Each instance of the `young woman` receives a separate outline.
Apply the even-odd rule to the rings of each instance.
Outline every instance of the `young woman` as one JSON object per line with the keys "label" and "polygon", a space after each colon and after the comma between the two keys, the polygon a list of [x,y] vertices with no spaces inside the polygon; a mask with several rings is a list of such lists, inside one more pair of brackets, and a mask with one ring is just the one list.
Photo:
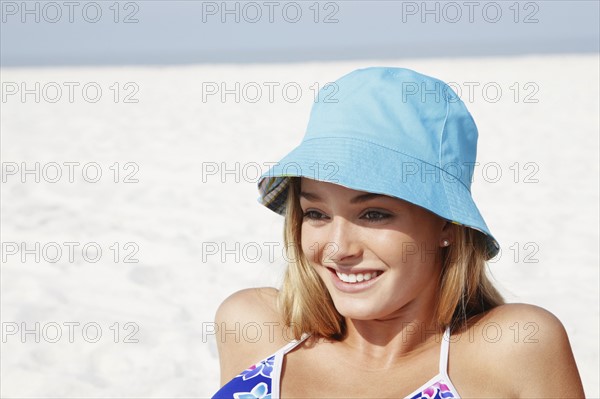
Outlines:
{"label": "young woman", "polygon": [[[368,68],[352,72],[335,82],[335,98],[314,104],[304,141],[260,179],[261,203],[286,217],[284,235],[290,261],[281,290],[267,288],[242,290],[227,298],[217,311],[216,319],[221,335],[217,341],[220,355],[222,387],[214,398],[346,398],[557,397],[584,397],[583,389],[565,329],[554,315],[536,306],[505,303],[486,275],[486,261],[498,253],[499,247],[469,194],[476,155],[477,127],[461,99],[443,82],[404,68]],[[239,331],[249,326],[260,331],[250,339],[240,339]]]}

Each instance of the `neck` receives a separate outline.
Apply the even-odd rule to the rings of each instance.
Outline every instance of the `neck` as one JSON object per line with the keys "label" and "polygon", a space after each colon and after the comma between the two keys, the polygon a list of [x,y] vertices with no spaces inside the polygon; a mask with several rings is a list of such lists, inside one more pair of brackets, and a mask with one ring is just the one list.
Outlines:
{"label": "neck", "polygon": [[440,345],[443,331],[435,320],[432,303],[417,307],[422,311],[411,310],[418,305],[413,303],[406,306],[384,319],[364,320],[346,319],[347,334],[342,343],[346,345],[352,354],[359,357],[355,360],[366,365],[375,365],[379,368],[387,368],[407,358]]}

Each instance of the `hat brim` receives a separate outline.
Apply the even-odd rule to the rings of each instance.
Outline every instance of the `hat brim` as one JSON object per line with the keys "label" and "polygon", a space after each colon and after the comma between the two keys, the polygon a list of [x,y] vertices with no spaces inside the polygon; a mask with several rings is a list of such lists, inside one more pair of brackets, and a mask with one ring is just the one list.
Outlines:
{"label": "hat brim", "polygon": [[409,155],[366,141],[353,138],[331,137],[322,137],[304,141],[262,175],[258,182],[260,194],[259,202],[279,214],[284,214],[289,181],[288,177],[295,176],[338,184],[356,190],[393,196],[424,208],[445,219],[474,229],[484,234],[487,240],[488,259],[494,258],[499,250],[499,245],[490,232],[473,200],[469,190],[457,176],[452,175],[441,165],[431,165]]}

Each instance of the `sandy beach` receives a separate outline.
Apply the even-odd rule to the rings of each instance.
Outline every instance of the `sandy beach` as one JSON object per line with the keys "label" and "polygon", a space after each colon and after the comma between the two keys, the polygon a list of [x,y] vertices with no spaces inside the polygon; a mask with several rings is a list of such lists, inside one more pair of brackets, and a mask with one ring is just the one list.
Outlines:
{"label": "sandy beach", "polygon": [[380,60],[278,64],[106,67],[6,68],[2,70],[1,138],[2,176],[1,206],[2,216],[1,314],[2,322],[1,396],[5,397],[120,398],[210,397],[219,387],[218,358],[212,324],[217,307],[229,294],[247,287],[278,286],[285,266],[282,243],[282,218],[258,204],[257,177],[301,141],[313,101],[318,88],[357,68],[378,65],[406,67],[450,82],[471,111],[479,129],[478,162],[473,178],[473,196],[503,252],[490,263],[490,270],[507,301],[529,303],[544,307],[559,317],[568,332],[587,396],[600,397],[599,332],[599,59],[597,54],[498,57]]}

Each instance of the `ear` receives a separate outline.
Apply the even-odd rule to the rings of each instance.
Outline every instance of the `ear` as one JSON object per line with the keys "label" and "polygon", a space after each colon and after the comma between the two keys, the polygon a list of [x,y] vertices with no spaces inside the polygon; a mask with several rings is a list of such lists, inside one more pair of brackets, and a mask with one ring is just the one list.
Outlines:
{"label": "ear", "polygon": [[439,244],[442,247],[446,247],[452,245],[453,242],[454,244],[455,234],[455,229],[453,225],[455,225],[450,221],[445,221],[442,227],[442,229],[440,233],[440,237]]}

